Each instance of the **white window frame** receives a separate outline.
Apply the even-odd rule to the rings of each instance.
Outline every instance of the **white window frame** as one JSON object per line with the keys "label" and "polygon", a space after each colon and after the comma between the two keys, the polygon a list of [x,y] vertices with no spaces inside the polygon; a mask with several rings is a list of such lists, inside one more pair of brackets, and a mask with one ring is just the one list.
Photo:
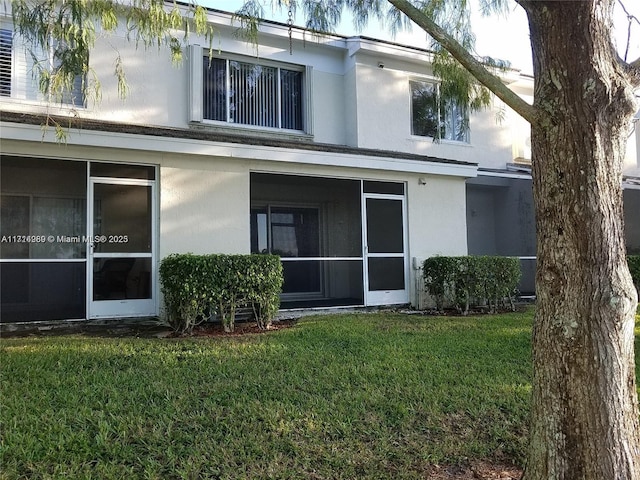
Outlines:
{"label": "white window frame", "polygon": [[[225,54],[214,57],[228,62],[232,61],[294,71],[302,72],[302,130],[294,130],[277,127],[270,127],[229,122],[229,99],[227,95],[227,121],[204,119],[203,94],[204,89],[203,80],[204,69],[203,60],[207,50],[196,44],[189,46],[189,121],[192,123],[232,130],[240,129],[244,131],[267,132],[274,134],[292,135],[296,136],[305,135],[313,136],[313,124],[311,111],[312,87],[312,80],[313,70],[311,66],[296,65],[262,59],[258,61],[252,58],[231,54]],[[278,113],[278,125],[282,123],[279,98],[277,103]],[[279,74],[277,86],[279,96],[281,85]],[[228,82],[229,71],[227,67],[227,84]]]}
{"label": "white window frame", "polygon": [[[444,137],[440,135],[440,131],[444,126],[445,132],[452,128],[457,128],[457,123],[453,125],[452,111],[448,109],[443,112],[441,108],[442,103],[440,99],[440,82],[431,78],[409,78],[409,85],[410,107],[410,123],[411,135],[420,138],[432,138],[437,141],[445,142],[449,142],[461,144],[470,144],[470,129],[468,124],[465,130],[464,140],[446,138],[446,132]],[[414,108],[412,83],[431,84],[435,89],[437,100],[438,137],[433,137],[426,135],[421,135],[413,131]],[[469,122],[468,111],[466,114],[466,121]],[[460,108],[457,104],[454,108]]]}

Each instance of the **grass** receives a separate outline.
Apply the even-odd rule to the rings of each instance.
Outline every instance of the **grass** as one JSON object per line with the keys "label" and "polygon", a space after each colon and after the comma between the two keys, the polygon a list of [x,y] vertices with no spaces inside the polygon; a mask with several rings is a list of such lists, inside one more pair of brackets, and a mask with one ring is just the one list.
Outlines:
{"label": "grass", "polygon": [[359,314],[307,317],[292,328],[247,337],[167,339],[44,337],[1,340],[0,478],[164,479],[325,478],[386,478],[400,479],[423,478],[430,465],[479,459],[521,463],[524,455],[530,386],[530,342],[532,311],[493,317],[443,318],[387,314]]}

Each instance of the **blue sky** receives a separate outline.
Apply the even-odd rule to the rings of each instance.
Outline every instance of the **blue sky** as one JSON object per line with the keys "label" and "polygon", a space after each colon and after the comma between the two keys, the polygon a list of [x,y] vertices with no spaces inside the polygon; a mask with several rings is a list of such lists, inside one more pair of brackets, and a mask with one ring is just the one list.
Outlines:
{"label": "blue sky", "polygon": [[[482,17],[478,12],[473,15],[472,23],[476,36],[476,54],[483,56],[489,56],[509,61],[514,68],[520,69],[524,73],[532,73],[530,45],[528,35],[528,26],[525,12],[514,1],[507,16]],[[384,40],[391,40],[403,44],[427,47],[426,35],[419,27],[415,27],[409,32],[401,32],[394,37],[376,21],[372,21],[368,27],[362,31],[356,31],[350,14],[345,14],[341,23],[336,29],[336,33],[344,35],[364,35]],[[616,4],[615,30],[619,51],[623,52],[626,45],[628,22],[623,10]],[[235,11],[243,4],[242,0],[200,0],[201,5],[228,11]],[[632,24],[632,34],[629,55],[629,61],[640,56],[640,25],[635,20]],[[270,0],[263,0],[266,17],[279,21],[287,21],[287,12],[273,12]],[[640,0],[622,0],[630,14],[640,20]],[[301,26],[305,20],[299,16],[294,23]],[[472,0],[473,5],[479,0]]]}

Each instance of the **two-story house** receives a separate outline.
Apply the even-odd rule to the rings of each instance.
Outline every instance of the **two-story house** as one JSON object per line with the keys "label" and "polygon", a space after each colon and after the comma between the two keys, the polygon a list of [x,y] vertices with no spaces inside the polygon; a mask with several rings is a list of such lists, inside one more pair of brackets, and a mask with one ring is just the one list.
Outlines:
{"label": "two-story house", "polygon": [[[534,257],[534,224],[526,152],[527,127],[496,101],[495,108],[469,116],[455,104],[442,101],[428,51],[369,38],[332,35],[316,37],[303,30],[274,22],[262,23],[257,48],[236,36],[231,14],[210,10],[208,14],[217,31],[213,54],[204,40],[192,34],[181,65],[172,65],[168,51],[136,49],[122,33],[101,37],[88,62],[102,82],[100,103],[84,98],[77,86],[60,103],[52,104],[41,95],[30,73],[33,60],[5,17],[0,24],[0,94],[2,153],[0,168],[0,242],[1,322],[13,322],[157,316],[163,314],[157,265],[170,253],[278,253],[285,269],[281,308],[421,304],[420,262],[429,256],[487,253]],[[115,50],[123,57],[130,90],[125,101],[119,98],[117,81],[112,75]],[[533,81],[517,72],[507,72],[503,80],[529,96]],[[47,115],[69,126],[66,142],[57,141],[52,128],[41,128]],[[633,191],[629,202],[637,213],[639,191]],[[631,237],[636,248],[640,234],[637,219]],[[638,163],[629,171],[638,178]]]}

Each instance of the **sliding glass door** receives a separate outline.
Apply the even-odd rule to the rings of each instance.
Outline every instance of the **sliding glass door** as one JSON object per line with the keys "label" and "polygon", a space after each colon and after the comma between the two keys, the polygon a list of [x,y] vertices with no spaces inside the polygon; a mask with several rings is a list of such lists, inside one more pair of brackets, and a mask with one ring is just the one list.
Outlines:
{"label": "sliding glass door", "polygon": [[284,274],[284,282],[281,302],[282,308],[299,308],[344,305],[363,305],[363,279],[360,193],[360,181],[353,180],[251,173],[251,253],[273,253],[281,256]]}

